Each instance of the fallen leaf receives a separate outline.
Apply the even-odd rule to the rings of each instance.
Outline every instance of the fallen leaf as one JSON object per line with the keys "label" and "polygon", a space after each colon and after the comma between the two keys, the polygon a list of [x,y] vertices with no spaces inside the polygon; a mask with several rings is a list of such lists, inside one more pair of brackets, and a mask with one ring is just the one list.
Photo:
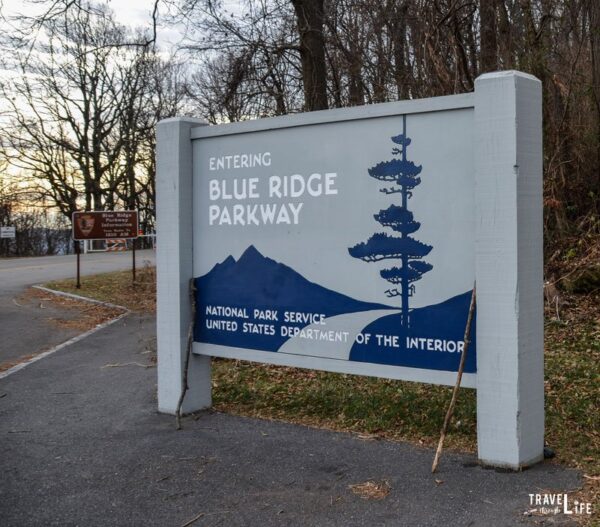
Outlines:
{"label": "fallen leaf", "polygon": [[387,480],[383,480],[380,482],[376,482],[372,480],[369,480],[364,483],[349,485],[350,490],[355,494],[360,496],[363,499],[380,500],[384,498],[389,494],[391,487]]}

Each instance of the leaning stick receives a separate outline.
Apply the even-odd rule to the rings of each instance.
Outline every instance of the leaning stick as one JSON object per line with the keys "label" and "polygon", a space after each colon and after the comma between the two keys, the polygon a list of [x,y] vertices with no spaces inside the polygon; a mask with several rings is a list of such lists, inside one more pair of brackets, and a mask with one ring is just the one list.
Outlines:
{"label": "leaning stick", "polygon": [[185,395],[189,387],[188,382],[188,372],[192,346],[193,334],[193,330],[195,321],[196,313],[195,290],[194,279],[192,278],[189,285],[189,292],[191,307],[191,320],[188,328],[186,356],[183,376],[181,393],[177,404],[176,413],[176,429],[181,430],[181,409]]}
{"label": "leaning stick", "polygon": [[471,341],[470,336],[470,332],[476,304],[476,286],[474,283],[470,304],[466,326],[464,336],[464,343],[459,365],[456,382],[453,391],[452,396],[441,431],[440,437],[432,466],[432,473],[436,472],[442,451],[444,441],[456,402],[461,381],[469,345]]}

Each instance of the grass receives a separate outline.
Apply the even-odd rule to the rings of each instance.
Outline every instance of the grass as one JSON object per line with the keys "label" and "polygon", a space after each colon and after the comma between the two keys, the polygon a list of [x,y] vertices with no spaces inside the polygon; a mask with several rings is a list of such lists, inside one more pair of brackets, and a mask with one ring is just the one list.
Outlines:
{"label": "grass", "polygon": [[[451,388],[445,387],[316,371],[256,364],[242,361],[215,359],[213,371],[213,397],[215,409],[235,414],[300,423],[311,426],[353,432],[365,439],[385,438],[395,440],[406,440],[431,447],[437,442],[441,425],[451,396]],[[553,309],[546,312],[545,351],[546,441],[556,452],[558,462],[579,468],[590,478],[600,477],[600,293],[585,296],[568,296],[561,310],[561,321],[553,320]],[[138,285],[132,286],[130,272],[112,273],[83,278],[81,290],[76,290],[72,280],[53,282],[48,287],[91,296],[139,311],[154,311],[154,268],[140,270]],[[453,421],[444,446],[448,449],[476,451],[476,411],[475,390],[463,389],[460,393]],[[596,488],[594,492],[597,498],[597,479],[588,479]]]}
{"label": "grass", "polygon": [[81,288],[77,290],[75,279],[70,279],[54,281],[45,284],[46,287],[115,304],[137,312],[154,312],[156,304],[155,267],[145,266],[137,270],[135,285],[132,281],[132,271],[121,271],[81,277]]}
{"label": "grass", "polygon": [[[214,388],[213,399],[215,408],[225,412],[270,419],[278,419],[313,426],[358,433],[365,438],[384,438],[413,441],[431,447],[437,439],[451,393],[450,388],[366,377],[256,364],[242,361],[214,360]],[[447,444],[451,448],[470,450],[475,449],[475,393],[471,390],[463,390],[460,394],[451,435]]]}
{"label": "grass", "polygon": [[570,305],[565,308],[561,321],[550,320],[546,323],[545,336],[545,382],[546,440],[557,452],[558,460],[579,468],[596,476],[600,476],[600,293],[585,297],[570,296]]}

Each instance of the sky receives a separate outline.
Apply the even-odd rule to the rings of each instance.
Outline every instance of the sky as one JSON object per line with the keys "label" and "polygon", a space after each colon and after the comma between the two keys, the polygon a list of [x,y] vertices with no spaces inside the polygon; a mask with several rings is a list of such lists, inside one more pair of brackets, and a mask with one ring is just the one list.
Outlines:
{"label": "sky", "polygon": [[[134,28],[152,28],[152,12],[154,5],[154,0],[96,0],[97,3],[108,5],[113,10],[117,23]],[[30,4],[27,0],[0,0],[0,32],[10,32],[10,18],[20,14],[31,16],[43,13],[47,6],[38,6]],[[162,4],[159,8],[159,27],[157,33],[157,48],[165,56],[175,51],[177,45],[183,37],[183,27],[160,25],[161,8],[164,12],[167,8]],[[5,68],[0,64],[0,79],[5,79],[20,74],[13,70]],[[8,116],[2,114],[7,106],[7,102],[0,98],[0,128]],[[7,170],[9,174],[15,175],[20,174],[20,170],[15,167],[9,167]],[[11,51],[6,49],[0,50],[5,53]]]}
{"label": "sky", "polygon": [[[152,12],[154,5],[154,0],[99,0],[98,3],[106,4],[114,11],[117,22],[134,28],[136,27],[151,28],[152,24]],[[158,38],[158,45],[165,51],[173,49],[182,37],[182,29],[175,27],[167,27],[163,25],[159,27]],[[35,10],[23,0],[0,0],[1,11],[4,18],[9,18],[14,15],[24,13],[30,15],[35,15]],[[161,11],[167,9],[162,4],[159,8],[159,24]]]}

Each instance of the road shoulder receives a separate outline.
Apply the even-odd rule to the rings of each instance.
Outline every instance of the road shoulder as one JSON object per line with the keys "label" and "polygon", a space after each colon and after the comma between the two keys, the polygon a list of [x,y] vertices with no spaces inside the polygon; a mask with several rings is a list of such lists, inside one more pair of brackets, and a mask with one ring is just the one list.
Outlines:
{"label": "road shoulder", "polygon": [[[580,473],[547,462],[517,474],[484,469],[476,465],[474,456],[448,454],[438,474],[430,475],[432,450],[392,441],[365,441],[351,434],[314,429],[298,425],[206,412],[185,419],[183,431],[176,431],[173,417],[156,413],[156,373],[152,360],[155,343],[154,319],[132,313],[113,325],[0,382],[0,417],[5,455],[0,459],[0,468],[5,475],[0,483],[1,520],[3,525],[83,524],[88,525],[180,525],[200,514],[206,525],[342,525],[515,525],[523,520],[530,494],[542,489],[572,490],[581,484]],[[369,481],[387,481],[391,490],[382,500],[367,500],[352,492],[351,486]]]}

